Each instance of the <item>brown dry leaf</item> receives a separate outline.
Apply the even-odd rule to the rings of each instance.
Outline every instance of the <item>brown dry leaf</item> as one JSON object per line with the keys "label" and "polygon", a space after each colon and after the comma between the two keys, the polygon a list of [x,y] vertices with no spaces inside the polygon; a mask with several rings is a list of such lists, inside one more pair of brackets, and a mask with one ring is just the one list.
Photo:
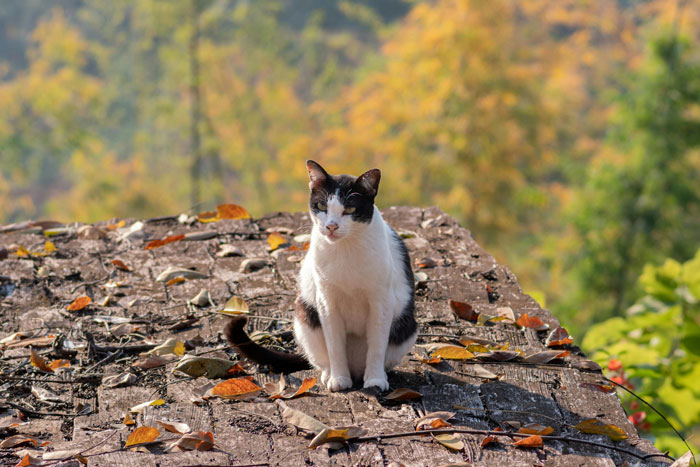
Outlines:
{"label": "brown dry leaf", "polygon": [[565,328],[559,327],[552,331],[546,340],[546,345],[549,347],[556,347],[571,344],[573,343],[573,339],[569,335]]}
{"label": "brown dry leaf", "polygon": [[579,387],[595,390],[606,393],[612,393],[616,392],[616,387],[611,384],[603,385],[605,384],[587,383],[579,383]]}
{"label": "brown dry leaf", "polygon": [[251,217],[247,210],[240,206],[235,204],[221,204],[216,207],[217,214],[220,219],[248,219]]}
{"label": "brown dry leaf", "polygon": [[[317,380],[313,377],[309,378],[305,378],[299,388],[296,391],[292,388],[282,388],[270,396],[270,399],[277,399],[282,398],[287,399],[291,399],[303,394],[315,386]],[[281,376],[280,381],[285,381]]]}
{"label": "brown dry leaf", "polygon": [[550,327],[542,321],[539,317],[535,316],[529,316],[527,313],[523,313],[516,322],[516,324],[522,327],[534,329],[538,331],[542,331],[547,329]]}
{"label": "brown dry leaf", "polygon": [[165,430],[173,433],[184,434],[188,433],[192,431],[190,427],[186,423],[167,421],[169,420],[158,420],[157,423],[162,426]]}
{"label": "brown dry leaf", "polygon": [[543,446],[543,442],[542,438],[538,435],[533,435],[526,438],[521,439],[513,443],[516,446],[524,448],[538,448]]}
{"label": "brown dry leaf", "polygon": [[[429,413],[415,421],[416,431],[424,429],[428,429],[427,426],[432,424],[431,423],[436,420],[440,420],[446,422],[455,416],[455,412],[441,411]],[[449,423],[445,426],[450,426]]]}
{"label": "brown dry leaf", "polygon": [[481,354],[476,357],[486,360],[501,361],[509,361],[517,358],[521,355],[517,351],[500,350],[496,351],[493,351],[486,354]]}
{"label": "brown dry leaf", "polygon": [[55,338],[54,334],[50,334],[50,335],[43,337],[32,338],[10,343],[4,347],[8,349],[19,348],[30,346],[35,347],[46,347],[51,346]]}
{"label": "brown dry leaf", "polygon": [[184,355],[185,351],[184,343],[180,341],[175,338],[168,338],[166,341],[154,348],[145,353],[151,355],[158,355],[162,356],[170,354],[174,354],[178,356]]}
{"label": "brown dry leaf", "polygon": [[418,399],[422,397],[422,394],[413,390],[406,388],[398,388],[390,393],[384,397],[388,400],[407,400]]}
{"label": "brown dry leaf", "polygon": [[136,429],[132,432],[128,438],[124,447],[128,447],[133,445],[152,442],[160,435],[160,431],[154,427],[144,426]]}
{"label": "brown dry leaf", "polygon": [[110,262],[116,267],[116,268],[122,270],[122,271],[131,272],[131,268],[130,268],[122,261],[118,259],[115,259]]}
{"label": "brown dry leaf", "polygon": [[332,448],[341,446],[347,441],[362,436],[366,434],[366,430],[362,428],[354,426],[348,427],[325,428],[313,438],[308,447],[311,449],[316,449],[317,447],[327,443],[331,444]]}
{"label": "brown dry leaf", "polygon": [[551,426],[546,426],[536,423],[531,423],[521,427],[518,431],[518,433],[526,434],[530,434],[543,436],[551,434],[554,430]]}
{"label": "brown dry leaf", "polygon": [[287,243],[287,241],[283,236],[278,233],[273,233],[268,236],[267,241],[270,247],[271,251],[273,251],[280,247],[282,245],[286,243]]}
{"label": "brown dry leaf", "polygon": [[90,304],[93,300],[88,296],[82,296],[75,299],[71,304],[66,307],[68,311],[77,311],[81,310]]}
{"label": "brown dry leaf", "polygon": [[234,378],[222,382],[213,387],[208,393],[211,397],[220,397],[220,398],[236,400],[251,398],[256,396],[263,390],[258,385],[246,378]]}
{"label": "brown dry leaf", "polygon": [[35,465],[39,465],[41,464],[41,460],[32,456],[29,454],[25,454],[25,455],[16,465],[16,467],[21,467]]}
{"label": "brown dry leaf", "polygon": [[[482,448],[491,443],[492,442],[497,440],[497,437],[494,435],[488,435],[482,440],[481,445]],[[502,431],[500,427],[496,427],[493,431]]]}
{"label": "brown dry leaf", "polygon": [[0,442],[0,449],[14,448],[14,447],[29,443],[33,444],[35,446],[39,446],[39,441],[35,438],[22,434],[18,434],[7,438]]}
{"label": "brown dry leaf", "polygon": [[442,362],[442,359],[439,357],[430,357],[426,358],[418,355],[416,355],[416,357],[421,363],[430,364],[438,364]]}
{"label": "brown dry leaf", "polygon": [[438,262],[434,259],[430,257],[424,257],[415,261],[416,265],[420,268],[433,268],[437,266]]}
{"label": "brown dry leaf", "polygon": [[608,436],[613,441],[620,441],[628,438],[627,433],[619,427],[615,425],[605,423],[597,419],[586,419],[573,427],[583,433],[590,434],[600,434]]}
{"label": "brown dry leaf", "polygon": [[298,410],[290,408],[283,400],[276,400],[275,403],[282,408],[282,413],[281,413],[283,420],[299,429],[317,434],[330,427],[316,419]]}
{"label": "brown dry leaf", "polygon": [[53,369],[46,363],[45,359],[38,354],[32,349],[30,352],[30,359],[31,365],[37,368],[42,371],[47,372],[53,372]]}
{"label": "brown dry leaf", "polygon": [[173,357],[169,357],[158,355],[152,355],[142,358],[135,362],[131,366],[137,368],[145,370],[162,366],[172,361],[173,361]]}
{"label": "brown dry leaf", "polygon": [[158,239],[151,241],[145,245],[144,249],[149,250],[161,247],[165,245],[183,240],[186,236],[183,234],[179,234],[177,235],[173,235],[169,236],[164,239]]}
{"label": "brown dry leaf", "polygon": [[24,422],[19,418],[15,416],[7,416],[0,418],[0,430],[3,430],[7,428],[13,428],[20,425],[20,424]]}
{"label": "brown dry leaf", "polygon": [[168,450],[173,451],[184,451],[189,450],[206,451],[211,450],[214,445],[213,433],[209,432],[199,431],[185,434],[179,439],[168,446]]}
{"label": "brown dry leaf", "polygon": [[466,303],[461,302],[453,300],[449,300],[449,305],[454,314],[458,317],[470,321],[477,321],[480,314],[474,310],[472,306]]}
{"label": "brown dry leaf", "polygon": [[488,370],[482,366],[477,364],[477,365],[470,366],[474,372],[476,377],[483,379],[490,380],[499,379],[500,377],[494,373]]}
{"label": "brown dry leaf", "polygon": [[133,418],[131,416],[129,412],[127,412],[122,423],[125,425],[130,426],[135,424],[135,422]]}
{"label": "brown dry leaf", "polygon": [[106,227],[107,229],[111,231],[116,230],[125,226],[126,225],[126,221],[122,219],[123,220],[121,220],[115,224],[108,224]]}
{"label": "brown dry leaf", "polygon": [[570,353],[569,351],[553,350],[546,350],[548,351],[543,351],[524,357],[523,361],[525,362],[539,364],[545,364],[555,359],[562,358],[566,356]]}
{"label": "brown dry leaf", "polygon": [[433,435],[433,438],[439,443],[451,450],[456,451],[460,451],[464,450],[464,444],[458,435],[450,433],[440,433],[442,434]]}
{"label": "brown dry leaf", "polygon": [[51,361],[47,366],[53,370],[60,368],[70,367],[70,361],[65,359],[59,359]]}
{"label": "brown dry leaf", "polygon": [[465,348],[461,347],[448,345],[443,347],[439,348],[432,352],[431,357],[440,357],[444,359],[455,360],[465,360],[474,358],[474,354]]}

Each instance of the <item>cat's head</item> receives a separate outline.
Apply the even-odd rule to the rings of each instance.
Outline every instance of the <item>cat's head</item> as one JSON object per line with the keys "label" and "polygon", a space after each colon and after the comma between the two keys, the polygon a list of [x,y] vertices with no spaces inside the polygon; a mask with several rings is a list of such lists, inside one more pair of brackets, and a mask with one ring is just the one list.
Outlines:
{"label": "cat's head", "polygon": [[379,169],[372,169],[357,177],[346,175],[330,175],[316,162],[308,160],[306,164],[309,175],[310,198],[309,205],[314,226],[325,239],[331,242],[338,241],[364,229],[372,220],[374,209],[374,200],[377,194],[381,173]]}

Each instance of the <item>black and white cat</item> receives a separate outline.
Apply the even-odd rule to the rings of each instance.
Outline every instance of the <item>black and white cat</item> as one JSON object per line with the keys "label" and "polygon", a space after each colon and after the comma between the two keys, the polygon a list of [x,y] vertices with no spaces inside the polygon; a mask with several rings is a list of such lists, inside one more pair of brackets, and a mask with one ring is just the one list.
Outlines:
{"label": "black and white cat", "polygon": [[226,328],[227,337],[240,353],[253,361],[270,365],[274,371],[286,373],[309,367],[309,363],[322,371],[321,381],[331,392],[351,388],[353,380],[363,380],[365,388],[375,386],[385,390],[389,388],[386,371],[400,363],[401,359],[414,345],[417,334],[417,324],[414,317],[414,279],[407,250],[403,242],[392,228],[386,224],[374,203],[381,175],[379,169],[373,169],[356,178],[348,175],[331,176],[315,161],[306,161],[310,182],[310,212],[313,223],[310,247],[301,268],[294,326],[295,338],[303,350],[303,356],[272,351],[253,343],[243,331],[246,318],[235,318]]}

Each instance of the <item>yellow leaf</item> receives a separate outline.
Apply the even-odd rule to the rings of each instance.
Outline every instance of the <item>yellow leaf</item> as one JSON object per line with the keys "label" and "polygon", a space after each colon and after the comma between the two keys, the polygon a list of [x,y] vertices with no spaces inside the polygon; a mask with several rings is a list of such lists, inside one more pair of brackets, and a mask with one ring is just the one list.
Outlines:
{"label": "yellow leaf", "polygon": [[197,218],[199,222],[204,223],[216,222],[221,220],[221,218],[217,212],[213,211],[205,211],[207,212],[198,213]]}
{"label": "yellow leaf", "polygon": [[180,356],[184,355],[185,351],[186,350],[183,342],[182,341],[178,341],[173,349],[173,353],[178,356]]}
{"label": "yellow leaf", "polygon": [[245,314],[249,313],[249,309],[247,304],[242,298],[237,296],[232,296],[226,303],[224,308],[221,313],[229,315],[234,315]]}
{"label": "yellow leaf", "polygon": [[53,372],[53,370],[46,362],[44,358],[39,355],[32,349],[30,352],[30,359],[31,365],[43,371],[48,372]]}
{"label": "yellow leaf", "polygon": [[44,253],[49,254],[52,252],[57,251],[57,249],[54,244],[50,241],[46,241],[45,245],[44,246]]}
{"label": "yellow leaf", "polygon": [[18,246],[16,253],[15,251],[16,256],[21,257],[26,257],[30,256],[30,252],[25,248],[21,246]]}
{"label": "yellow leaf", "polygon": [[573,427],[583,433],[590,434],[602,434],[607,436],[614,441],[620,441],[628,438],[627,434],[621,428],[614,425],[604,423],[597,419],[589,419],[583,421]]}
{"label": "yellow leaf", "polygon": [[159,429],[152,427],[145,426],[135,429],[128,438],[124,447],[128,447],[137,444],[146,443],[154,441],[160,434]]}
{"label": "yellow leaf", "polygon": [[435,350],[431,355],[433,357],[440,357],[444,359],[459,360],[464,360],[473,358],[474,354],[465,348],[456,346],[446,346]]}
{"label": "yellow leaf", "polygon": [[283,236],[278,233],[272,233],[268,236],[267,241],[270,246],[271,250],[275,250],[285,243],[287,243],[287,241]]}
{"label": "yellow leaf", "polygon": [[127,412],[122,423],[128,426],[134,425],[135,423],[129,412]]}
{"label": "yellow leaf", "polygon": [[162,399],[157,399],[151,401],[145,402],[132,407],[129,410],[129,412],[134,413],[142,413],[145,408],[149,406],[159,406],[164,404],[166,402]]}

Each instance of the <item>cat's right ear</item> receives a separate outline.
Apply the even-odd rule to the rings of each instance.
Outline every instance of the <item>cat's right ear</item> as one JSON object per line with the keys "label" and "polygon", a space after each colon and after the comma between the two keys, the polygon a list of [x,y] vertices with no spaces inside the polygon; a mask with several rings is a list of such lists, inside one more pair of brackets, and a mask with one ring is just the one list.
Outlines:
{"label": "cat's right ear", "polygon": [[325,182],[328,177],[328,173],[319,164],[312,160],[307,160],[306,163],[310,181],[309,188],[312,189],[321,185],[325,183]]}

